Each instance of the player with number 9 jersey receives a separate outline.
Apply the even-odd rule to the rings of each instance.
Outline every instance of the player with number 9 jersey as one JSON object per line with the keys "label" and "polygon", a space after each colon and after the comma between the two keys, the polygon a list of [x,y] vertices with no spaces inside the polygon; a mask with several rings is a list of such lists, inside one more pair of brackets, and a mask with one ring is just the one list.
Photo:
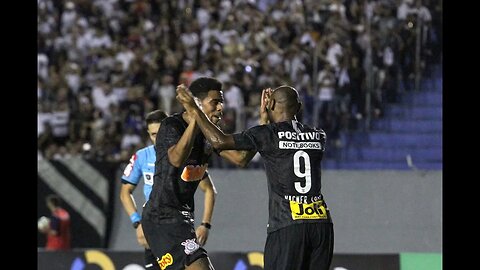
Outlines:
{"label": "player with number 9 jersey", "polygon": [[233,135],[237,149],[258,151],[263,158],[268,181],[269,197],[269,219],[267,232],[272,232],[292,224],[301,223],[331,222],[330,214],[321,192],[321,162],[325,148],[326,136],[325,131],[306,126],[295,120],[288,121],[253,127],[243,132]]}
{"label": "player with number 9 jersey", "polygon": [[[294,269],[317,270],[329,270],[333,254],[334,235],[332,218],[321,191],[321,163],[325,149],[326,135],[322,129],[308,126],[297,121],[296,114],[301,110],[301,104],[297,90],[291,86],[283,85],[273,90],[269,88],[263,90],[260,108],[260,125],[252,127],[242,132],[234,134],[225,134],[210,122],[201,112],[188,90],[184,88],[177,88],[177,99],[190,114],[194,116],[202,132],[217,151],[232,150],[240,150],[259,153],[263,158],[267,179],[269,202],[268,208],[269,212],[264,258],[264,270],[289,270]],[[244,161],[250,161],[245,156]]]}

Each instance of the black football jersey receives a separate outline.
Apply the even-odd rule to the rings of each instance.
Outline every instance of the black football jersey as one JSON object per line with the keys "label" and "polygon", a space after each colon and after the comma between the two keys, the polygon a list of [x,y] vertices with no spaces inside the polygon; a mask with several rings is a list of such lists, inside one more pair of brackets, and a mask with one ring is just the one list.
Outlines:
{"label": "black football jersey", "polygon": [[[178,168],[173,166],[168,159],[168,149],[177,143],[183,134],[188,125],[183,119],[181,113],[177,113],[164,119],[157,134],[156,145],[156,156],[154,181],[149,199],[144,210],[143,216],[155,222],[162,223],[176,222],[181,219],[193,222],[194,214],[194,194],[199,184],[199,181],[209,174],[206,172],[208,160],[212,153],[213,148],[200,131],[194,138],[195,141],[191,152],[185,163]],[[183,179],[192,181],[187,182]]]}
{"label": "black football jersey", "polygon": [[252,127],[242,133],[234,134],[236,149],[243,150],[257,150],[263,158],[268,182],[269,206],[269,218],[267,232],[271,232],[295,223],[326,222],[331,222],[330,213],[323,199],[321,191],[321,162],[325,149],[326,135],[324,131],[304,125],[295,120]]}

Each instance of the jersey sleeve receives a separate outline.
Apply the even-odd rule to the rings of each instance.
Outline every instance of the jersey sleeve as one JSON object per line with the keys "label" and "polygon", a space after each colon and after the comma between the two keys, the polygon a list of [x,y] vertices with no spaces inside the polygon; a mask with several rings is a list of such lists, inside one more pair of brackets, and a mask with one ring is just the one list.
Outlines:
{"label": "jersey sleeve", "polygon": [[139,183],[140,179],[142,176],[141,165],[142,161],[142,157],[137,151],[130,159],[129,163],[125,168],[121,179],[123,183],[127,183],[131,184],[136,185]]}
{"label": "jersey sleeve", "polygon": [[323,153],[325,150],[326,142],[327,138],[326,134],[324,130],[320,129],[320,142],[323,147],[322,148]]}
{"label": "jersey sleeve", "polygon": [[233,134],[233,138],[235,143],[236,150],[247,150],[249,151],[254,150],[260,152],[262,151],[266,141],[268,141],[268,129],[266,125],[262,125],[260,126],[256,126],[246,130],[240,133]]}
{"label": "jersey sleeve", "polygon": [[156,146],[158,149],[162,149],[167,150],[173,145],[177,144],[183,133],[184,129],[181,124],[177,119],[172,117],[168,117],[163,121],[159,131],[157,135]]}

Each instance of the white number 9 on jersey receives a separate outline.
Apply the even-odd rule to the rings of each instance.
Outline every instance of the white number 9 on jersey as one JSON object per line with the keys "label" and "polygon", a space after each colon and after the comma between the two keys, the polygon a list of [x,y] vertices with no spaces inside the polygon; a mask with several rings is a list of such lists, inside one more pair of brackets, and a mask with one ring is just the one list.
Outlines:
{"label": "white number 9 on jersey", "polygon": [[[311,188],[311,172],[310,159],[309,154],[302,150],[298,150],[294,155],[293,158],[294,168],[294,172],[296,176],[301,178],[305,178],[305,184],[303,187],[300,181],[295,182],[295,188],[299,193],[304,194],[308,192]],[[304,167],[303,173],[300,167],[300,159],[304,160]]]}

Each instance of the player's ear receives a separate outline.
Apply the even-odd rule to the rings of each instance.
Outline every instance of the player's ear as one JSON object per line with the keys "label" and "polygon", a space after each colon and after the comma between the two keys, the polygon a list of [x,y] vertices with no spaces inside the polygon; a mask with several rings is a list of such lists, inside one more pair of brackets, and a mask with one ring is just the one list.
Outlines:
{"label": "player's ear", "polygon": [[295,114],[298,114],[301,110],[303,106],[302,102],[298,102],[297,105],[297,109]]}
{"label": "player's ear", "polygon": [[275,99],[271,99],[270,102],[270,110],[273,111],[274,111],[275,106],[276,102]]}

